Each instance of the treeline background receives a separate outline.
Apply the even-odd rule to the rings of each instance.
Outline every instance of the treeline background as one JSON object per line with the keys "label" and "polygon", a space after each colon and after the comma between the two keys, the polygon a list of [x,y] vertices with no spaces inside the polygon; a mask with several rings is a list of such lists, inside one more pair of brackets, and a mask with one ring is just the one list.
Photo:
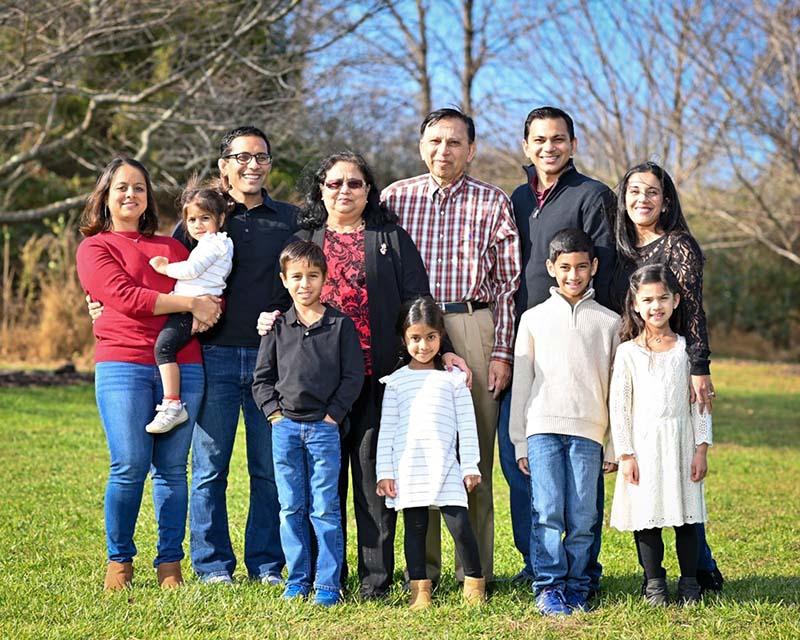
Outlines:
{"label": "treeline background", "polygon": [[268,185],[274,198],[295,200],[298,181],[325,154],[347,147],[366,155],[382,184],[424,171],[417,149],[419,120],[431,109],[455,105],[474,115],[478,128],[478,155],[469,172],[510,191],[523,180],[522,125],[529,109],[546,104],[562,107],[576,118],[579,169],[614,186],[629,166],[650,159],[664,166],[676,181],[690,225],[707,255],[705,297],[714,354],[766,359],[800,360],[800,4],[789,0],[690,1],[572,0],[534,3],[493,0],[253,1],[155,0],[14,0],[0,3],[0,229],[2,233],[0,360],[90,362],[92,336],[74,266],[77,215],[100,170],[114,154],[125,153],[143,161],[153,174],[165,233],[175,221],[174,199],[191,174],[214,175],[220,135],[234,126],[252,123],[268,132],[276,159]]}

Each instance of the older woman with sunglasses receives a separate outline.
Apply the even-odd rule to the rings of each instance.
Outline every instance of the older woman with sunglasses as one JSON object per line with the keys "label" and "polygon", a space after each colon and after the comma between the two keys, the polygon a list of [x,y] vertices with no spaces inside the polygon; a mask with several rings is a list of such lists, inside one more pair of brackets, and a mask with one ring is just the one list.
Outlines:
{"label": "older woman with sunglasses", "polygon": [[[305,195],[305,205],[300,217],[301,231],[295,236],[322,245],[328,264],[328,274],[321,299],[348,314],[358,329],[364,358],[365,380],[362,391],[349,416],[349,428],[342,441],[342,468],[339,491],[344,521],[348,482],[347,467],[351,467],[358,546],[358,569],[361,596],[368,600],[386,595],[391,585],[394,569],[394,542],[396,512],[385,507],[384,500],[376,494],[376,451],[382,393],[378,380],[396,367],[400,345],[394,329],[402,302],[430,293],[428,276],[419,252],[407,232],[396,224],[397,217],[379,202],[380,190],[364,158],[352,152],[340,152],[325,158],[314,175]],[[445,363],[466,369],[465,362],[451,353],[445,353]],[[273,314],[262,314],[258,329],[263,333],[271,327]]]}

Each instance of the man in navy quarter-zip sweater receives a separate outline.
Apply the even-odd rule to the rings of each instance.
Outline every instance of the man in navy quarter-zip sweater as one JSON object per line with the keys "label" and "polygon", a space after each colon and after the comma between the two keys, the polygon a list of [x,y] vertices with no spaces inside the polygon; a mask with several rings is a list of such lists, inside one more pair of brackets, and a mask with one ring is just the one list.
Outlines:
{"label": "man in navy quarter-zip sweater", "polygon": [[[598,259],[598,268],[592,284],[596,301],[611,309],[610,289],[615,260],[614,236],[611,222],[615,206],[615,196],[609,187],[578,172],[571,159],[577,147],[572,118],[565,112],[555,107],[541,107],[529,112],[524,126],[523,151],[532,164],[526,167],[527,181],[514,190],[511,197],[515,221],[519,231],[523,274],[515,298],[516,321],[526,310],[550,298],[550,287],[557,285],[546,269],[550,239],[563,228],[580,228],[592,238]],[[507,392],[501,403],[498,430],[498,444],[501,466],[510,488],[512,528],[515,544],[523,558],[524,566],[514,581],[532,580],[533,576],[530,554],[531,509],[529,479],[518,469],[514,449],[508,434],[511,394]],[[602,568],[598,561],[603,508],[602,476],[598,502],[599,519],[593,530],[595,538],[587,571],[591,579],[592,593],[598,589]]]}

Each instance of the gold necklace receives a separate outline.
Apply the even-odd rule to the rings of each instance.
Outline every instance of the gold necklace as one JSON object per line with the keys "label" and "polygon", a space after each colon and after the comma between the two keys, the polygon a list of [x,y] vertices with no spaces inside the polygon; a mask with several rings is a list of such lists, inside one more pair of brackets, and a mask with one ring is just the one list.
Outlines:
{"label": "gold necklace", "polygon": [[332,231],[336,233],[353,233],[358,231],[365,227],[365,221],[362,217],[357,224],[353,225],[339,225],[335,226],[327,222],[327,228]]}
{"label": "gold necklace", "polygon": [[[122,232],[118,232],[113,230],[109,230],[110,232],[111,233],[119,236],[129,240],[137,244],[142,237],[143,239],[143,235],[139,232],[137,237],[135,238],[131,238],[123,234]],[[126,233],[130,233],[132,232],[128,232]]]}

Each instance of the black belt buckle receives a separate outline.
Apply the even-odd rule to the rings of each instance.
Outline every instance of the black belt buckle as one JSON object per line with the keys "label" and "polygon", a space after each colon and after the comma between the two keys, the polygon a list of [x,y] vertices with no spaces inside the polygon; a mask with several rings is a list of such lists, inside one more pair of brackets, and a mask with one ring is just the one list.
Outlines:
{"label": "black belt buckle", "polygon": [[438,303],[438,305],[445,314],[454,313],[469,313],[471,316],[475,311],[488,308],[489,304],[485,302],[473,301],[467,301],[465,302],[460,302]]}

